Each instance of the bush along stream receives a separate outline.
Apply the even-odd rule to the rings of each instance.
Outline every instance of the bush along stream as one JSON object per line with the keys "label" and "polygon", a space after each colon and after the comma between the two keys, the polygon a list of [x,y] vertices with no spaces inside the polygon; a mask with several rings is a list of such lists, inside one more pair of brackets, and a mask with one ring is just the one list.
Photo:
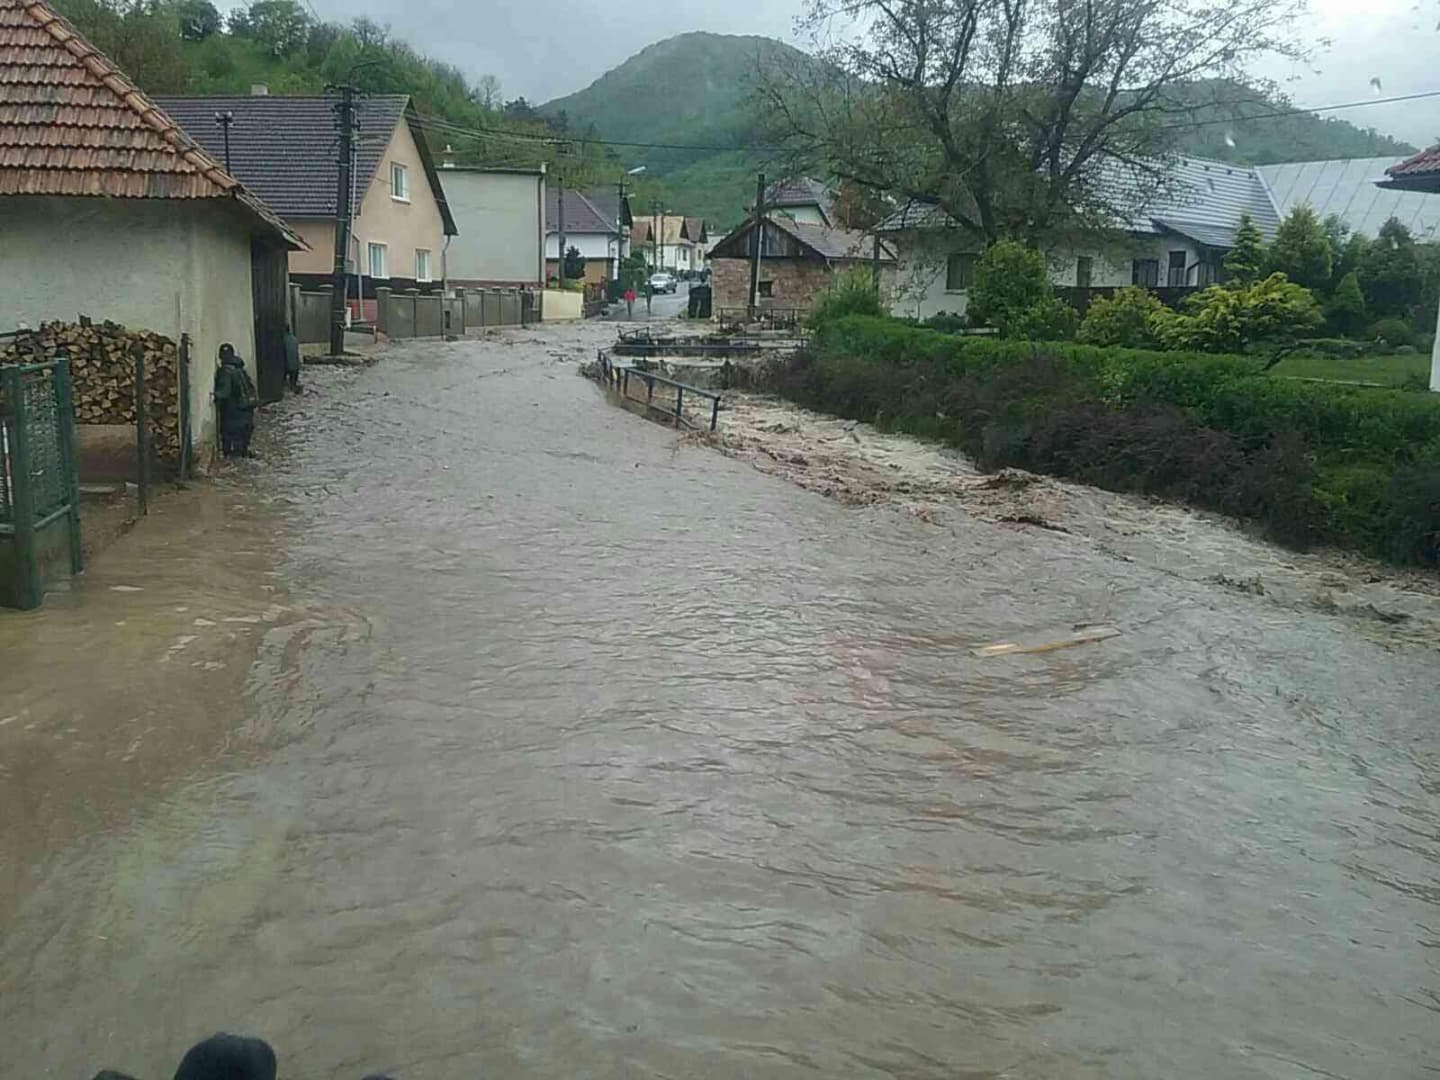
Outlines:
{"label": "bush along stream", "polygon": [[1263,372],[1256,360],[1238,357],[961,337],[880,317],[850,315],[820,320],[809,346],[773,371],[775,390],[801,405],[957,446],[987,468],[1011,466],[1074,479],[1110,490],[1146,493],[1221,512],[1257,525],[1269,538],[1298,547],[1324,542],[1359,549],[1398,563],[1440,566],[1440,395],[1294,381]]}

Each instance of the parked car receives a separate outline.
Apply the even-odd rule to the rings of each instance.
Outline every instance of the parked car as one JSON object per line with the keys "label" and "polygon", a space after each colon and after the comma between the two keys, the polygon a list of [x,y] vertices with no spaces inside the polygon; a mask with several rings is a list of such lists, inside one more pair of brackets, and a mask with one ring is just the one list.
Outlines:
{"label": "parked car", "polygon": [[649,277],[649,285],[652,293],[676,293],[678,286],[678,281],[673,275],[667,272],[658,272]]}

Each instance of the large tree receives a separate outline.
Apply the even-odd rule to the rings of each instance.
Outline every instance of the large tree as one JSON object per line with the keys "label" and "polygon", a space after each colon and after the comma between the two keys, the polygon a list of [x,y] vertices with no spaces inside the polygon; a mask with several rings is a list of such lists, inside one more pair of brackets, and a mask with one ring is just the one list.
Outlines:
{"label": "large tree", "polygon": [[1143,211],[1147,197],[1168,182],[1167,155],[1197,105],[1182,92],[1200,78],[1244,79],[1246,62],[1261,53],[1294,53],[1286,32],[1300,0],[811,0],[802,23],[817,41],[817,62],[762,73],[759,95],[768,127],[792,165],[826,170],[842,180],[937,204],[968,229],[989,241],[1004,236],[1034,238],[1068,228],[1112,224]]}

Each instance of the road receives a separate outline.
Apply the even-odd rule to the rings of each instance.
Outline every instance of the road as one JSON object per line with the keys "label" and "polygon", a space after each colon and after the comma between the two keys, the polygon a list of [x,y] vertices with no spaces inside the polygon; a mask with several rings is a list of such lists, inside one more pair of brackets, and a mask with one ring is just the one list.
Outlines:
{"label": "road", "polygon": [[671,320],[687,311],[689,282],[680,281],[674,294],[658,294],[651,298],[650,307],[647,314],[645,298],[641,295],[635,302],[633,319],[627,314],[626,305],[622,302],[611,305],[605,321],[618,322],[639,322]]}
{"label": "road", "polygon": [[[1440,824],[1434,646],[1389,640],[1316,605],[1282,610],[1264,596],[1152,563],[1133,530],[1123,556],[1084,537],[961,516],[930,521],[888,504],[845,505],[619,410],[574,370],[615,328],[595,323],[393,348],[373,368],[307,371],[310,393],[267,412],[263,464],[241,463],[129,536],[41,615],[0,622],[0,695],[0,756],[8,799],[0,839],[14,866],[0,897],[0,1026],[8,1076],[77,1078],[109,1065],[145,1077],[168,1076],[185,1045],[217,1029],[259,1033],[277,1045],[285,1077],[739,1077],[1415,1077],[1435,1064]],[[1167,542],[1238,560],[1250,541],[1197,517],[1169,519]],[[979,642],[1046,642],[1098,622],[1123,631],[1113,639],[1040,655],[976,656]]]}

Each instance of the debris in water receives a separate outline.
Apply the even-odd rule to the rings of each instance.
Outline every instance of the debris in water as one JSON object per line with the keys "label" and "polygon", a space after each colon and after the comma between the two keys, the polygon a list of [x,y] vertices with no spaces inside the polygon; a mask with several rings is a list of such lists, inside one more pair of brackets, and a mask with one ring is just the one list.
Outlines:
{"label": "debris in water", "polygon": [[1070,530],[1060,525],[1050,522],[1036,514],[1027,512],[1015,514],[1003,515],[995,519],[1001,523],[1006,523],[1028,525],[1062,533],[1069,533]]}
{"label": "debris in water", "polygon": [[971,650],[974,656],[983,657],[1018,654],[1029,654],[1044,653],[1102,641],[1121,635],[1121,630],[1111,627],[1097,627],[1078,632],[1059,640],[1029,645],[1007,642],[976,647]]}
{"label": "debris in water", "polygon": [[143,591],[142,587],[138,587],[129,585],[115,585],[110,587],[110,591],[123,592],[136,592]]}

